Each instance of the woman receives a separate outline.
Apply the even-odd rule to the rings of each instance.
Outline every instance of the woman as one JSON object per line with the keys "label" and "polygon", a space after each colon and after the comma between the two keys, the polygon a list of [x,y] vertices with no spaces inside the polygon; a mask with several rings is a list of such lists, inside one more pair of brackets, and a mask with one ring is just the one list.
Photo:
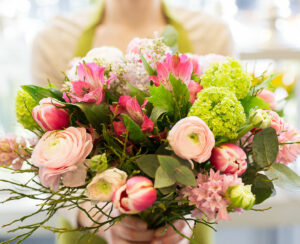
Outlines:
{"label": "woman", "polygon": [[[104,7],[104,0],[99,0],[99,6],[94,7],[90,10],[66,18],[58,17],[43,31],[38,35],[33,45],[32,68],[33,80],[40,85],[47,85],[49,80],[60,89],[64,79],[62,72],[67,69],[70,61],[77,56],[84,56],[91,48],[102,46],[114,46],[124,51],[129,41],[135,37],[151,37],[155,31],[161,32],[170,23],[178,32],[179,37],[178,46],[180,52],[192,52],[201,55],[211,53],[226,55],[232,55],[233,47],[230,33],[223,23],[203,13],[195,13],[181,9],[170,9],[159,0],[107,0]],[[152,231],[147,230],[147,224],[133,218],[126,218],[108,231],[100,233],[110,243],[122,244],[139,243],[171,243],[187,243],[171,229],[164,233],[160,230]],[[210,236],[208,230],[202,230],[197,243],[210,243]],[[78,243],[75,239],[76,234],[69,234],[60,239],[62,243]],[[89,221],[84,214],[79,213],[77,223],[84,226],[89,226]],[[177,222],[178,228],[183,231],[190,229],[183,222]],[[94,243],[102,243],[99,239]],[[69,212],[72,217],[76,215]],[[201,224],[198,228],[204,228]]]}

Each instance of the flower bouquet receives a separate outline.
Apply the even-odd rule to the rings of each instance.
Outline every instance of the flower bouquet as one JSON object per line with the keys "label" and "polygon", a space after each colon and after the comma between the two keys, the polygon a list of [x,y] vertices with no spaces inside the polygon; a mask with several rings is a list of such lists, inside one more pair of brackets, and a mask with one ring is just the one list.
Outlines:
{"label": "flower bouquet", "polygon": [[[24,85],[17,94],[16,112],[19,123],[36,134],[37,140],[26,141],[12,136],[2,137],[0,143],[0,165],[16,174],[32,173],[30,180],[24,183],[0,179],[18,187],[0,190],[9,192],[11,196],[5,202],[27,198],[36,200],[39,207],[35,213],[23,217],[10,223],[20,222],[39,213],[46,213],[45,219],[40,222],[18,227],[9,231],[24,230],[22,234],[4,243],[24,240],[40,227],[59,233],[75,230],[46,226],[47,221],[60,209],[80,209],[95,223],[89,227],[80,227],[76,230],[96,233],[103,226],[112,226],[130,214],[145,221],[150,229],[171,226],[179,234],[195,243],[191,238],[181,233],[173,223],[178,220],[203,224],[211,227],[221,220],[230,220],[230,213],[258,209],[253,207],[274,195],[274,183],[286,188],[300,187],[300,177],[285,165],[295,161],[300,151],[300,132],[289,125],[274,111],[275,105],[274,95],[269,89],[275,74],[266,79],[258,77],[253,78],[244,69],[240,62],[234,58],[215,55],[199,56],[191,54],[174,53],[162,38],[132,40],[125,55],[117,48],[105,47],[93,49],[83,58],[74,59],[72,67],[66,72],[63,88],[59,90],[51,85],[44,88],[33,85]],[[106,216],[106,221],[96,221],[90,211],[81,207],[84,202],[91,202],[95,211]],[[119,216],[110,214],[113,208],[119,210]]]}

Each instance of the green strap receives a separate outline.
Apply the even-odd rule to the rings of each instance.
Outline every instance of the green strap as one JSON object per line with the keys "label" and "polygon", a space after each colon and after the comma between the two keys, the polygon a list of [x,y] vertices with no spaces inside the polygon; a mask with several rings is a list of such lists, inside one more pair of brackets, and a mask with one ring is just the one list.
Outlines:
{"label": "green strap", "polygon": [[[99,24],[102,18],[104,9],[105,1],[103,0],[99,0],[97,3],[98,6],[95,6],[95,10],[92,14],[89,22],[82,34],[79,38],[77,46],[75,52],[75,57],[84,57],[91,48],[92,50],[93,41],[97,25]],[[173,26],[177,30],[178,34],[178,44],[179,52],[184,53],[190,52],[191,54],[193,51],[193,49],[187,33],[183,26],[172,14],[168,6],[163,1],[163,10],[169,24]]]}

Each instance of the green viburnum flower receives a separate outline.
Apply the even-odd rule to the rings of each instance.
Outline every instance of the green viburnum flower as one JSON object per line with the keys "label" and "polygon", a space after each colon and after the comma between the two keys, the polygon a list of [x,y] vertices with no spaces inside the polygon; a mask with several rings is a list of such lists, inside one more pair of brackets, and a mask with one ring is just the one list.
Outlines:
{"label": "green viburnum flower", "polygon": [[98,173],[100,173],[104,171],[108,168],[108,164],[106,154],[104,153],[102,154],[91,157],[93,158],[90,161],[90,168],[94,171]]}
{"label": "green viburnum flower", "polygon": [[208,69],[204,73],[201,78],[201,84],[205,89],[212,86],[219,87],[226,87],[235,93],[237,98],[240,99],[244,98],[248,94],[250,90],[252,78],[248,73],[244,71],[242,65],[234,58],[227,58],[227,61],[223,63],[215,63]]}
{"label": "green viburnum flower", "polygon": [[240,185],[233,186],[227,189],[226,194],[225,194],[227,199],[231,202],[231,207],[236,208],[241,208],[247,210],[251,209],[255,203],[256,197],[255,199],[255,195],[251,192],[251,185],[244,185],[240,184]]}
{"label": "green viburnum flower", "polygon": [[27,92],[22,89],[20,89],[17,93],[15,104],[16,117],[19,124],[20,123],[26,129],[33,131],[34,130],[38,127],[37,123],[34,120],[32,116],[32,110],[35,106],[39,105],[38,104]]}
{"label": "green viburnum flower", "polygon": [[237,99],[233,92],[231,92],[228,88],[220,87],[211,87],[201,91],[198,95],[197,99],[194,103],[189,112],[188,116],[196,116],[202,119],[208,126],[212,131],[215,137],[226,137],[230,139],[235,139],[238,135],[237,130],[246,122],[246,117],[243,106],[241,104]]}

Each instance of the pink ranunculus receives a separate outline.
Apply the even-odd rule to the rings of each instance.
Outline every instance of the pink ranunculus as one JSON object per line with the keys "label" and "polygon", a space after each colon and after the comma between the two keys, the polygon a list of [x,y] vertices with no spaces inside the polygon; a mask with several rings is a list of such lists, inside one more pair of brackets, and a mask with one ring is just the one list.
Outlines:
{"label": "pink ranunculus", "polygon": [[58,102],[51,98],[44,98],[38,103],[41,104],[37,106],[32,110],[32,114],[33,118],[41,128],[48,131],[55,130],[59,130],[68,127],[70,118],[69,117],[68,111],[64,109],[58,107],[64,107],[64,105]]}
{"label": "pink ranunculus", "polygon": [[227,143],[225,143],[221,145],[217,147],[216,147],[212,150],[212,154],[210,160],[215,169],[220,171],[226,174],[236,174],[239,176],[243,174],[246,170],[247,168],[246,153],[239,147],[233,144]]}
{"label": "pink ranunculus", "polygon": [[104,75],[105,67],[98,66],[98,63],[81,63],[77,69],[78,75],[80,80],[76,81],[71,81],[71,91],[63,94],[64,99],[68,102],[76,103],[77,102],[83,102],[99,104],[102,102],[105,97],[105,93],[104,88],[109,85],[110,81],[116,78],[116,75],[114,75],[107,80]]}
{"label": "pink ranunculus", "polygon": [[204,121],[196,116],[192,116],[183,119],[176,123],[169,133],[168,138],[169,143],[176,155],[184,159],[189,160],[194,160],[199,163],[204,162],[210,158],[212,150],[215,144],[214,135]]}
{"label": "pink ranunculus", "polygon": [[273,111],[274,108],[275,110],[276,104],[275,94],[273,92],[266,89],[263,89],[263,90],[259,92],[257,96],[264,100],[264,101],[270,105],[270,107]]}
{"label": "pink ranunculus", "polygon": [[4,137],[0,137],[0,165],[8,167],[11,166],[16,169],[20,169],[23,165],[23,161],[29,158],[29,153],[25,150],[26,146],[26,142],[23,137],[22,139],[21,137],[18,141],[16,136],[12,134],[8,134]]}
{"label": "pink ranunculus", "polygon": [[194,103],[197,98],[197,95],[203,88],[199,83],[192,80],[191,80],[188,86],[188,88],[190,95],[190,102],[193,103]]}
{"label": "pink ranunculus", "polygon": [[[154,125],[153,121],[152,121],[146,116],[142,110],[146,105],[147,104],[147,100],[145,100],[144,105],[140,106],[136,98],[136,97],[125,96],[121,96],[119,99],[118,104],[115,105],[110,107],[112,111],[115,115],[125,114],[129,116],[134,122],[140,126],[143,132],[152,132]],[[116,134],[121,134],[117,132],[123,132],[123,127],[118,123],[114,123],[114,128],[118,130],[117,131],[115,130]]]}
{"label": "pink ranunculus", "polygon": [[152,80],[157,87],[161,84],[171,91],[172,88],[169,79],[169,75],[172,74],[175,78],[179,79],[188,86],[190,82],[192,74],[193,74],[193,62],[185,55],[179,55],[181,56],[175,55],[167,54],[166,61],[164,62],[158,62],[157,65],[157,76],[152,76],[151,75],[150,80]]}
{"label": "pink ranunculus", "polygon": [[[39,173],[41,182],[45,187],[49,187],[54,190],[58,190],[60,179],[62,176],[64,185],[72,187],[83,185],[85,182],[86,169],[83,167],[83,163],[93,148],[92,138],[90,134],[88,134],[84,128],[69,127],[67,129],[59,131],[49,131],[45,133],[35,147],[33,151],[31,159],[33,164],[39,168]],[[76,175],[76,177],[70,177],[68,174]]]}
{"label": "pink ranunculus", "polygon": [[151,39],[143,38],[133,38],[128,45],[126,53],[129,54],[140,54],[140,51],[143,46],[146,46],[151,44]]}
{"label": "pink ranunculus", "polygon": [[145,210],[149,207],[153,205],[156,200],[157,194],[156,196],[156,191],[153,185],[152,181],[145,177],[140,176],[136,176],[129,179],[124,186],[118,189],[113,195],[113,203],[114,207],[118,209],[121,212],[127,214],[135,214]]}

